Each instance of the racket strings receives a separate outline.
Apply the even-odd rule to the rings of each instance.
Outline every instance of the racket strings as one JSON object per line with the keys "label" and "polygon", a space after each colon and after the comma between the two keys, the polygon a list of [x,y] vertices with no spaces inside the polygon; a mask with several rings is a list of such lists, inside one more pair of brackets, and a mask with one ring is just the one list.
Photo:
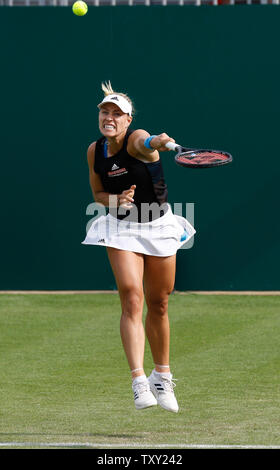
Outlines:
{"label": "racket strings", "polygon": [[208,163],[214,163],[223,162],[228,160],[228,156],[225,154],[214,152],[204,151],[199,152],[185,153],[184,153],[178,156],[178,160],[187,163],[191,164]]}

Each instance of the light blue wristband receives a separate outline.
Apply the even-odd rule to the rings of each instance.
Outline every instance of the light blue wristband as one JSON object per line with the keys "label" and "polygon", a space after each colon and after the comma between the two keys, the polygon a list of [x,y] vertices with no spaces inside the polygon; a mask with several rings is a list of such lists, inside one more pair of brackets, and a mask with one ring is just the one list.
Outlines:
{"label": "light blue wristband", "polygon": [[155,135],[153,135],[145,139],[144,144],[145,147],[151,150],[156,150],[152,147],[151,147],[150,143],[153,138],[158,136]]}

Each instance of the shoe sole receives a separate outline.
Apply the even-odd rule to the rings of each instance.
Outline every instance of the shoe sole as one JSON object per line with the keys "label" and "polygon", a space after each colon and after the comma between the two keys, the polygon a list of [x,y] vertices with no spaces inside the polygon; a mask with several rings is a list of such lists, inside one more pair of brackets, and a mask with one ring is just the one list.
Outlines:
{"label": "shoe sole", "polygon": [[147,404],[149,405],[140,406],[135,404],[136,411],[137,410],[141,410],[149,408],[155,406],[157,406],[158,403],[156,402],[157,403]]}

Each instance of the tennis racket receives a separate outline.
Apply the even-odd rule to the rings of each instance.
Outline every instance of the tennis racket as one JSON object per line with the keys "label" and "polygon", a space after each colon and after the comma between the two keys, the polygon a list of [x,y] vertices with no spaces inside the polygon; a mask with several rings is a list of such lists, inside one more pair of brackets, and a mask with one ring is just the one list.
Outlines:
{"label": "tennis racket", "polygon": [[233,159],[231,154],[227,152],[218,150],[200,149],[192,149],[183,147],[173,142],[169,142],[165,144],[166,148],[178,152],[175,156],[175,161],[178,165],[191,168],[209,168],[224,165],[230,163]]}

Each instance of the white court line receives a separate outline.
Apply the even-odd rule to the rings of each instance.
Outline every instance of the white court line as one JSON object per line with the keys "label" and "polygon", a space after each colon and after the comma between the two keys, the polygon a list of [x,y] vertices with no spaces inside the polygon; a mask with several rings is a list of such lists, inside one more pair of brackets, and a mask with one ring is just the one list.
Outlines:
{"label": "white court line", "polygon": [[125,449],[135,449],[140,450],[145,449],[162,449],[166,448],[177,449],[280,449],[280,446],[268,445],[238,445],[194,444],[165,444],[151,445],[142,444],[138,447],[137,445],[129,444],[113,444],[91,443],[87,442],[83,443],[77,442],[50,442],[46,443],[42,442],[0,442],[0,447],[26,447],[30,446],[49,447],[83,447],[101,449],[101,448],[108,449],[118,449],[116,448]]}

